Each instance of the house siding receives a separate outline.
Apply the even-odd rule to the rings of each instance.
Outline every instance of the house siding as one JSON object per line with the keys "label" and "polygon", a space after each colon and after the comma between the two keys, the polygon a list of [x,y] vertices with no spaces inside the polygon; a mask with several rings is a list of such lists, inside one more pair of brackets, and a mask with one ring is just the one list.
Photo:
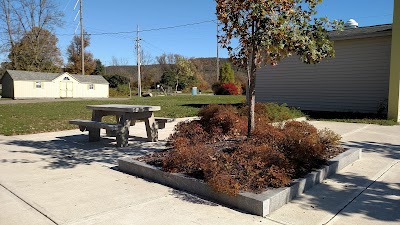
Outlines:
{"label": "house siding", "polygon": [[[59,96],[53,83],[54,82],[42,81],[14,81],[14,99],[19,99],[40,98],[58,98]],[[42,84],[42,88],[36,88],[36,82],[41,82]]]}
{"label": "house siding", "polygon": [[89,84],[91,83],[80,83],[78,89],[79,89],[81,93],[79,94],[84,98],[108,98],[109,92],[109,85],[107,84],[92,84],[94,85],[94,89],[90,90],[89,88]]}
{"label": "house siding", "polygon": [[289,106],[298,107],[304,110],[331,111],[356,112],[376,113],[382,106],[386,107],[387,103],[390,71],[391,41],[391,36],[335,41],[336,58],[324,59],[321,63],[314,65],[303,64],[297,57],[290,57],[283,60],[275,67],[269,66],[263,67],[257,72],[256,93],[256,100],[262,102],[268,102],[287,103]]}

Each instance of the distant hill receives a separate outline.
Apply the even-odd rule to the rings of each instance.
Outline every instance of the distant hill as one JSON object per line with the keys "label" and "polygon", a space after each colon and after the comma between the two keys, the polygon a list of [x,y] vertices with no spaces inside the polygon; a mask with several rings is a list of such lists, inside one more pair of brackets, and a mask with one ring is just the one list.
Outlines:
{"label": "distant hill", "polygon": [[[192,58],[191,61],[195,64],[197,68],[202,74],[207,83],[211,86],[217,80],[216,76],[216,58]],[[128,66],[109,66],[105,68],[106,75],[113,75],[117,74],[131,78],[135,81],[137,80],[137,66],[132,66],[126,65]],[[158,82],[162,75],[162,71],[161,66],[157,64],[151,65],[145,65],[141,66],[142,79],[149,79],[154,82]],[[237,66],[232,66],[235,71],[235,78],[243,83],[246,81],[246,72],[241,70]],[[221,65],[229,60],[226,58],[223,58],[219,60]]]}

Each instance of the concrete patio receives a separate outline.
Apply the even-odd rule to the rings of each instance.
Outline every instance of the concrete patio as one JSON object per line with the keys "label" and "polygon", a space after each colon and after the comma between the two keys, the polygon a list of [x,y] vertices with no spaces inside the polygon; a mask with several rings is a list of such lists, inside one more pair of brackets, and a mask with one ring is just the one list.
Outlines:
{"label": "concrete patio", "polygon": [[[119,172],[116,167],[118,158],[128,156],[137,157],[163,148],[164,142],[150,143],[140,141],[145,137],[144,124],[140,123],[131,128],[131,134],[138,137],[136,142],[132,137],[129,148],[115,148],[115,139],[105,139],[97,143],[89,143],[87,134],[76,130],[30,135],[8,137],[0,136],[0,225],[27,224],[246,224],[400,224],[400,126],[385,127],[374,125],[310,121],[319,128],[327,127],[341,134],[345,146],[363,148],[363,158],[295,200],[265,218],[247,214],[201,199],[195,196]],[[175,123],[169,123],[165,130],[160,130],[160,139],[165,139],[172,131]]]}

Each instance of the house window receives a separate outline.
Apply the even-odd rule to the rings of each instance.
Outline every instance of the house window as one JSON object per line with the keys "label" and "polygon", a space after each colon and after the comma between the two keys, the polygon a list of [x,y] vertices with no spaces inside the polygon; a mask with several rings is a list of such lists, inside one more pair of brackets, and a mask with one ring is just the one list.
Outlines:
{"label": "house window", "polygon": [[64,77],[63,80],[71,80],[67,77]]}
{"label": "house window", "polygon": [[37,89],[41,89],[42,87],[42,82],[35,82],[35,86]]}
{"label": "house window", "polygon": [[90,89],[88,90],[94,90],[94,84],[89,84],[88,88]]}

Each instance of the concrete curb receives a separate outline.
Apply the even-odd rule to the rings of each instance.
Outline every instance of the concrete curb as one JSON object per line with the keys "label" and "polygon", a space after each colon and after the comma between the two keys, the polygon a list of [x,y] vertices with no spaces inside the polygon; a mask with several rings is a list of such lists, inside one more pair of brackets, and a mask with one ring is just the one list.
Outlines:
{"label": "concrete curb", "polygon": [[120,171],[150,180],[174,188],[192,193],[222,204],[242,210],[260,216],[265,216],[276,210],[315,185],[320,183],[329,176],[335,173],[350,164],[361,158],[362,149],[351,149],[328,161],[328,165],[316,171],[310,173],[304,178],[294,180],[289,187],[271,189],[259,194],[244,192],[236,196],[231,196],[221,193],[215,192],[212,188],[202,181],[180,174],[164,172],[157,168],[142,162],[137,161],[131,158],[123,158],[118,160],[118,166]]}

